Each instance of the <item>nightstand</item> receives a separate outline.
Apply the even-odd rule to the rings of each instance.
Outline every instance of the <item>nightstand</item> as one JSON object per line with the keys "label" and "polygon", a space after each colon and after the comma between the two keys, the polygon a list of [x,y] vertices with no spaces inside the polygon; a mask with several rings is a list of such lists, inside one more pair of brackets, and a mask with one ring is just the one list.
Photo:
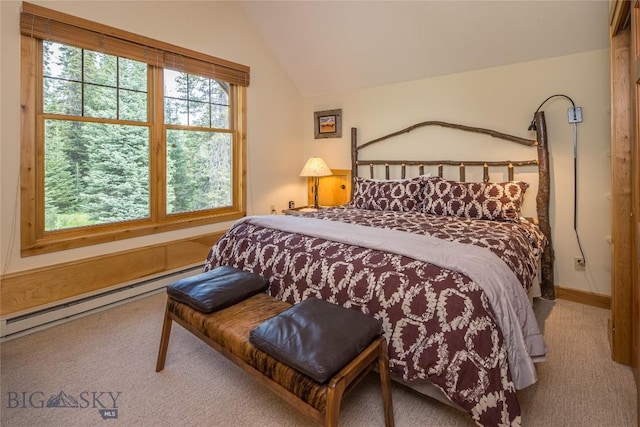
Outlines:
{"label": "nightstand", "polygon": [[321,207],[317,209],[316,209],[310,206],[301,206],[303,207],[299,207],[290,209],[284,209],[282,212],[286,215],[295,215],[293,216],[301,215],[308,212],[315,212],[324,208]]}

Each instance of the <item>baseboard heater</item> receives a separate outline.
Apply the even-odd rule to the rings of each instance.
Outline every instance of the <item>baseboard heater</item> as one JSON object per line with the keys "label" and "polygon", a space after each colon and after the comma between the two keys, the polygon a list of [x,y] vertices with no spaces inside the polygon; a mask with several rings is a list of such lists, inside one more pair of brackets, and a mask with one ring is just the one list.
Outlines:
{"label": "baseboard heater", "polygon": [[88,314],[109,308],[115,305],[124,303],[159,291],[168,285],[182,278],[202,272],[203,265],[199,264],[188,268],[130,283],[99,293],[79,298],[39,310],[0,319],[0,340],[4,341],[53,326]]}

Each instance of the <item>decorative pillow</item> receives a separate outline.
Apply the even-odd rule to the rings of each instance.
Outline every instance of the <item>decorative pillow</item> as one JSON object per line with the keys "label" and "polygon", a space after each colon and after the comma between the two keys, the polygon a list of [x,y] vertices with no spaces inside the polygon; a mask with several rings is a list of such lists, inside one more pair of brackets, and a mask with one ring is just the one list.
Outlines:
{"label": "decorative pillow", "polygon": [[432,178],[427,180],[424,189],[424,199],[423,212],[437,215],[456,216],[474,219],[482,219],[506,221],[514,221],[519,217],[525,193],[529,185],[524,182],[516,181],[496,183],[488,182],[462,182],[450,181],[439,178]]}
{"label": "decorative pillow", "polygon": [[381,322],[363,313],[314,298],[309,298],[293,306],[289,309],[263,322],[250,332],[250,342],[261,350],[310,377],[319,383],[325,383],[359,354],[382,332]]}
{"label": "decorative pillow", "polygon": [[422,210],[422,196],[425,180],[424,176],[411,179],[397,180],[385,180],[367,179],[356,177],[354,180],[354,195],[352,200],[349,205],[354,208],[372,210],[395,211],[399,212],[418,211]]}

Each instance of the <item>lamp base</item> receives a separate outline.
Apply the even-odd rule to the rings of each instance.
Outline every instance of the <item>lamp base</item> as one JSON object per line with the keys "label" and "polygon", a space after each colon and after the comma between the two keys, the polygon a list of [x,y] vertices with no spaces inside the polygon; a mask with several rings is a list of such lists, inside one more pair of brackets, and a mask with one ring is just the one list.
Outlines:
{"label": "lamp base", "polygon": [[317,210],[318,209],[319,209],[318,199],[319,185],[319,177],[315,177],[314,180],[314,203],[313,208]]}

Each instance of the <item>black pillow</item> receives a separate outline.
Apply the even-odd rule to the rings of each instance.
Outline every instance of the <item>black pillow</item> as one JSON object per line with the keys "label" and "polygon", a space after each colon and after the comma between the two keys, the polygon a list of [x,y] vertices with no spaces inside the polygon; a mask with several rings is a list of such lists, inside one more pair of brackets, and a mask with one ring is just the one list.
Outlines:
{"label": "black pillow", "polygon": [[228,266],[222,266],[189,278],[182,279],[168,286],[166,291],[170,297],[191,307],[201,312],[208,313],[225,308],[250,297],[267,288],[268,280],[256,274],[244,271]]}
{"label": "black pillow", "polygon": [[293,367],[319,383],[325,383],[359,354],[381,333],[381,322],[360,312],[314,298],[305,300],[254,328],[250,333],[250,341],[253,345],[289,366]]}

